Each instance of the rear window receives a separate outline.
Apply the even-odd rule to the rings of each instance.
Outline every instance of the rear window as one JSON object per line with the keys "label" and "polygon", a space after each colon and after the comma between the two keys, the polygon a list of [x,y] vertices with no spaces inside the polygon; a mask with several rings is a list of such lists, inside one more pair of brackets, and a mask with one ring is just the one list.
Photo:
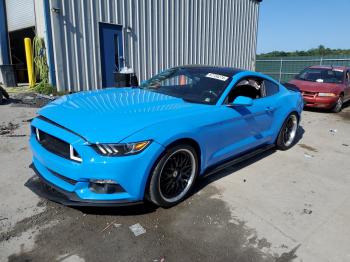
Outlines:
{"label": "rear window", "polygon": [[276,84],[268,80],[264,80],[264,84],[266,95],[267,96],[271,96],[277,94],[279,91],[279,86]]}
{"label": "rear window", "polygon": [[342,83],[344,78],[344,71],[339,69],[334,69],[314,68],[308,68],[303,71],[297,76],[297,79],[307,81],[323,83]]}

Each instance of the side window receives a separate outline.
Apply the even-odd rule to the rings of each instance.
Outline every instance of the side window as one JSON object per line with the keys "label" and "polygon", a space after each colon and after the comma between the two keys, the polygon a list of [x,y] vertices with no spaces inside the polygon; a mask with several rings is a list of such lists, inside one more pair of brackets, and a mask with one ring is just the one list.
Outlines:
{"label": "side window", "polygon": [[248,97],[254,99],[258,99],[264,96],[262,88],[262,80],[257,78],[244,78],[239,81],[232,89],[228,95],[225,101],[225,103],[231,103],[239,96],[243,96]]}
{"label": "side window", "polygon": [[279,86],[276,84],[268,80],[264,80],[264,86],[265,92],[265,96],[271,96],[277,94],[279,91]]}

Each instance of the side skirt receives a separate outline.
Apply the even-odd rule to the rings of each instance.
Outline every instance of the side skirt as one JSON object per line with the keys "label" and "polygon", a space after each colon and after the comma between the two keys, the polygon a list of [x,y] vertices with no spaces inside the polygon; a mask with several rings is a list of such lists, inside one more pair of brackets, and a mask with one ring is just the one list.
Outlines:
{"label": "side skirt", "polygon": [[203,176],[201,177],[206,177],[218,172],[229,167],[237,164],[241,162],[245,161],[258,155],[262,153],[275,147],[274,143],[270,145],[267,145],[259,148],[253,151],[249,151],[249,152],[242,155],[234,158],[230,160],[224,162],[218,165],[216,165],[212,167],[210,167],[205,171]]}

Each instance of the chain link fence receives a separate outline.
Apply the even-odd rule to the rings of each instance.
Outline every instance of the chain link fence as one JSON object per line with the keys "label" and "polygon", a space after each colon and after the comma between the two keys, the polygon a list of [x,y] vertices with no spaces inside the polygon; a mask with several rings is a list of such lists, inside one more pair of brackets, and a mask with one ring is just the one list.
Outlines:
{"label": "chain link fence", "polygon": [[268,75],[272,77],[280,82],[287,82],[293,78],[297,74],[302,70],[307,67],[315,65],[345,66],[350,66],[350,56],[336,56],[314,57],[292,57],[276,58],[276,57],[257,59],[256,62],[256,71]]}

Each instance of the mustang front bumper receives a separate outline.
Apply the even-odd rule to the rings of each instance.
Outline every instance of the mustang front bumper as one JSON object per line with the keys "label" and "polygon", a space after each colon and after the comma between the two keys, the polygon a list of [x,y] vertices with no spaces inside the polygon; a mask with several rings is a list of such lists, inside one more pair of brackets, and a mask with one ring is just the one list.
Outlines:
{"label": "mustang front bumper", "polygon": [[[82,137],[59,126],[36,117],[32,122],[32,133],[30,139],[30,144],[33,155],[33,168],[42,181],[61,194],[53,194],[55,199],[49,196],[45,196],[54,201],[69,205],[101,205],[105,206],[114,205],[123,205],[143,201],[145,189],[148,177],[151,171],[153,164],[164,149],[161,145],[154,141],[142,152],[135,155],[116,157],[108,157],[99,155]],[[44,147],[38,140],[35,132],[36,128],[73,146],[76,151],[82,159],[82,162],[73,161],[56,154]],[[93,187],[94,181],[107,180],[115,182],[115,187],[113,192],[102,192]]]}
{"label": "mustang front bumper", "polygon": [[120,200],[105,200],[107,201],[99,200],[85,200],[80,198],[73,192],[69,192],[62,189],[53,184],[44,178],[35,167],[34,164],[31,164],[30,169],[31,167],[38,177],[38,179],[34,178],[34,177],[27,181],[26,186],[39,196],[55,202],[60,203],[67,206],[101,206],[105,207],[110,206],[122,206],[135,205],[143,203],[143,201],[136,201],[132,202]]}

